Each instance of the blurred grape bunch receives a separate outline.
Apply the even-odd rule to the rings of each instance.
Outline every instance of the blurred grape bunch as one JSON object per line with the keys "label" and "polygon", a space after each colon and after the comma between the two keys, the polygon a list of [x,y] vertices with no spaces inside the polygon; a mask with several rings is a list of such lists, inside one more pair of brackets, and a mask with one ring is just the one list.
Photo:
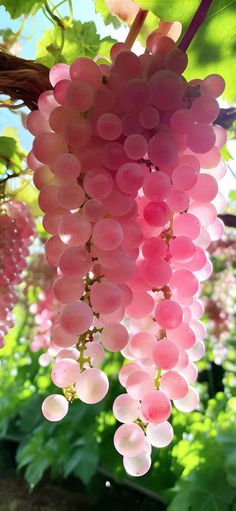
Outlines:
{"label": "blurred grape bunch", "polygon": [[46,366],[51,362],[52,357],[48,351],[51,337],[51,328],[57,314],[57,306],[51,290],[53,280],[55,276],[55,271],[49,267],[45,260],[44,254],[35,252],[37,253],[32,254],[27,268],[24,275],[24,280],[21,291],[21,300],[25,307],[27,307],[30,315],[29,323],[32,334],[30,335],[29,344],[31,351],[36,352],[43,350],[45,352],[40,355],[39,360],[40,365]]}
{"label": "blurred grape bunch", "polygon": [[235,323],[236,284],[234,264],[235,258],[236,244],[236,240],[222,240],[217,243],[213,243],[209,249],[215,262],[215,269],[208,283],[206,283],[203,289],[203,294],[208,295],[204,297],[205,306],[205,310],[208,317],[207,327],[210,345],[214,361],[217,365],[221,365],[226,359],[228,355],[230,339],[234,337]]}

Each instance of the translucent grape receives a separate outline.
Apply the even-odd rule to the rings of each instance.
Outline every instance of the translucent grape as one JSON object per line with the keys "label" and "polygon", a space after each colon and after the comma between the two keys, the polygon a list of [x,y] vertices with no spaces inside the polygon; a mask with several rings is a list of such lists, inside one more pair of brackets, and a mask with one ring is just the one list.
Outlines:
{"label": "translucent grape", "polygon": [[57,394],[53,394],[49,396],[43,401],[42,408],[42,412],[44,416],[47,420],[52,421],[52,422],[62,420],[66,415],[68,411],[68,402],[64,396]]}
{"label": "translucent grape", "polygon": [[153,423],[161,423],[166,421],[169,417],[171,413],[171,405],[170,401],[163,391],[159,390],[153,390],[153,391],[146,393],[142,401],[141,406],[141,411],[144,417],[148,422]]}
{"label": "translucent grape", "polygon": [[172,370],[168,371],[161,376],[160,387],[161,390],[171,399],[182,399],[188,392],[188,385],[184,377],[176,371]]}
{"label": "translucent grape", "polygon": [[146,433],[147,437],[150,442],[154,447],[161,448],[165,447],[170,444],[173,438],[173,429],[171,425],[168,421],[166,421],[159,424],[152,423],[148,423]]}
{"label": "translucent grape", "polygon": [[121,455],[126,456],[130,458],[137,456],[142,453],[145,449],[145,436],[143,430],[136,424],[122,424],[116,431],[114,437],[114,444],[116,449]]}
{"label": "translucent grape", "polygon": [[140,406],[139,401],[136,400],[131,397],[127,394],[120,394],[115,400],[113,404],[113,413],[116,418],[119,422],[126,423],[131,423],[137,419],[139,414]]}
{"label": "translucent grape", "polygon": [[60,318],[60,325],[65,332],[74,335],[79,335],[87,331],[91,327],[93,320],[93,314],[91,309],[87,303],[80,301],[75,301],[65,306],[61,313]]}
{"label": "translucent grape", "polygon": [[112,322],[107,325],[105,325],[101,334],[101,339],[103,346],[107,349],[112,352],[116,352],[120,351],[127,345],[128,341],[129,338],[127,329],[124,326],[119,323]]}
{"label": "translucent grape", "polygon": [[85,403],[90,404],[94,404],[100,402],[104,398],[108,391],[109,385],[108,378],[104,372],[97,368],[89,368],[81,372],[76,382],[76,392],[79,399]]}

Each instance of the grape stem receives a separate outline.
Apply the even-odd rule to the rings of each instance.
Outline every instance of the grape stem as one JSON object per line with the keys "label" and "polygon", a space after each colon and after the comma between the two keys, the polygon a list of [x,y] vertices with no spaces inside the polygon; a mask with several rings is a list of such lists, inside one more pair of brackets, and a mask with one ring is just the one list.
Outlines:
{"label": "grape stem", "polygon": [[148,13],[148,10],[144,10],[140,9],[139,10],[130,28],[130,30],[127,37],[125,41],[125,45],[130,49],[131,49],[143,25],[145,21],[146,17]]}
{"label": "grape stem", "polygon": [[204,22],[207,16],[209,8],[210,8],[212,1],[213,0],[202,0],[189,25],[179,45],[179,48],[184,51],[186,51],[190,45],[194,37],[201,26]]}

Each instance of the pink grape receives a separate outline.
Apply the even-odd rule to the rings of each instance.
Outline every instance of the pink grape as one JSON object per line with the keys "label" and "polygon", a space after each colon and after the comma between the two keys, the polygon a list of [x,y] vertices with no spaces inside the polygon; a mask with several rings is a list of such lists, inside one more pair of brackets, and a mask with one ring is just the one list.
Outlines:
{"label": "pink grape", "polygon": [[118,248],[122,244],[123,238],[123,231],[120,223],[114,219],[108,218],[104,218],[97,222],[94,227],[92,233],[92,237],[93,241],[98,248],[109,251]]}
{"label": "pink grape", "polygon": [[200,202],[209,202],[215,198],[217,194],[218,190],[218,186],[216,181],[214,177],[210,175],[206,174],[199,174],[198,179],[196,185],[192,188],[190,193],[192,198],[193,199]]}
{"label": "pink grape", "polygon": [[59,64],[55,64],[50,70],[49,74],[49,78],[50,82],[53,87],[55,86],[57,82],[63,79],[69,79],[70,76],[69,71],[70,69],[68,65],[67,64],[57,63]]}
{"label": "pink grape", "polygon": [[152,377],[147,372],[140,369],[135,371],[131,372],[127,378],[126,383],[126,388],[128,393],[133,399],[137,399],[138,400],[143,399],[146,394],[154,389],[154,385]]}
{"label": "pink grape", "polygon": [[189,165],[184,165],[186,166],[177,166],[174,171],[172,175],[172,181],[175,188],[183,191],[187,191],[192,189],[197,182],[198,178],[198,174],[196,170],[194,168]]}
{"label": "pink grape", "polygon": [[80,278],[74,279],[64,276],[62,276],[57,278],[54,282],[53,287],[53,293],[56,299],[60,302],[64,304],[70,303],[81,298],[81,297],[84,292],[84,281]]}
{"label": "pink grape", "polygon": [[89,357],[92,365],[94,367],[99,367],[102,362],[104,358],[105,354],[104,350],[102,345],[98,342],[93,341],[86,344],[86,348],[84,353],[86,358]]}
{"label": "pink grape", "polygon": [[160,390],[154,390],[147,393],[142,400],[141,407],[141,411],[144,417],[148,422],[153,423],[161,423],[166,421],[169,417],[171,413],[171,405],[170,401],[164,392]]}
{"label": "pink grape", "polygon": [[65,332],[74,335],[79,335],[87,331],[91,327],[93,319],[93,314],[91,309],[87,303],[80,301],[76,301],[66,305],[62,311],[60,317],[60,325]]}
{"label": "pink grape", "polygon": [[175,398],[174,403],[174,404],[177,409],[182,412],[187,412],[187,413],[191,412],[195,409],[198,408],[199,402],[199,396],[197,392],[194,388],[190,387],[189,388],[188,393],[182,398],[176,400]]}
{"label": "pink grape", "polygon": [[174,259],[181,261],[185,261],[191,259],[193,256],[195,252],[195,246],[189,237],[183,236],[179,236],[174,239],[170,240],[169,247],[170,253]]}
{"label": "pink grape", "polygon": [[194,124],[194,121],[190,110],[186,109],[180,109],[176,111],[175,112],[171,118],[171,126],[175,133],[176,132],[182,134],[187,134],[190,129]]}
{"label": "pink grape", "polygon": [[126,387],[126,382],[129,375],[133,372],[141,369],[141,367],[138,363],[134,362],[127,364],[122,367],[119,372],[119,380],[122,386]]}
{"label": "pink grape", "polygon": [[199,288],[199,283],[197,279],[191,271],[182,269],[183,270],[178,270],[173,273],[170,280],[169,285],[171,290],[175,296],[182,298],[186,298],[193,297],[197,292]]}
{"label": "pink grape", "polygon": [[63,358],[55,363],[54,367],[53,367],[51,376],[53,383],[59,387],[64,388],[73,385],[77,380],[80,373],[80,368],[78,363],[74,360],[70,358]]}
{"label": "pink grape", "polygon": [[119,117],[112,113],[103,113],[99,118],[97,122],[97,129],[100,136],[103,139],[110,141],[116,140],[121,135],[122,129],[122,125],[120,120]]}
{"label": "pink grape", "polygon": [[140,455],[133,457],[124,456],[123,461],[124,467],[127,473],[132,476],[135,477],[139,477],[144,475],[149,471],[151,464],[151,458],[149,454],[147,453],[141,453]]}
{"label": "pink grape", "polygon": [[72,246],[83,245],[88,241],[91,235],[91,225],[82,215],[74,214],[68,214],[62,216],[61,221],[58,228],[58,232],[61,240],[68,246]]}
{"label": "pink grape", "polygon": [[158,108],[165,109],[171,109],[176,107],[182,98],[184,94],[184,84],[180,77],[174,72],[169,70],[162,70],[158,71],[151,77],[150,82],[152,88],[153,98],[153,105]]}
{"label": "pink grape", "polygon": [[123,78],[127,80],[137,78],[140,74],[141,69],[139,60],[137,56],[133,53],[130,51],[124,51],[120,53],[116,56],[115,63],[115,69],[119,75]]}
{"label": "pink grape", "polygon": [[188,213],[182,215],[180,215],[175,218],[173,224],[173,231],[175,236],[186,236],[193,240],[195,240],[200,233],[201,225],[197,217],[192,214]]}
{"label": "pink grape", "polygon": [[171,399],[180,399],[184,397],[188,392],[188,385],[184,377],[176,371],[172,370],[168,371],[161,376],[160,387],[161,391],[162,391]]}
{"label": "pink grape", "polygon": [[62,329],[58,323],[54,328],[52,332],[52,340],[55,345],[58,346],[62,348],[67,348],[72,347],[76,344],[77,340],[76,335],[71,334]]}
{"label": "pink grape", "polygon": [[151,106],[146,106],[140,111],[139,116],[139,121],[142,126],[147,129],[151,129],[157,126],[159,122],[160,118],[159,111],[155,108]]}
{"label": "pink grape", "polygon": [[59,206],[66,209],[71,210],[79,208],[83,203],[85,200],[85,195],[84,191],[80,185],[69,184],[59,185],[57,192],[57,199]]}
{"label": "pink grape", "polygon": [[89,199],[84,203],[83,207],[82,212],[84,216],[88,221],[96,223],[97,222],[103,218],[105,212],[103,204],[100,200],[94,199]]}
{"label": "pink grape", "polygon": [[181,324],[183,316],[183,311],[179,304],[173,300],[165,300],[157,304],[154,312],[154,316],[157,322],[162,328],[166,329],[170,329],[177,328]]}
{"label": "pink grape", "polygon": [[61,256],[64,252],[66,250],[66,246],[57,235],[55,235],[48,239],[45,246],[45,253],[46,259],[49,265],[54,266],[56,267],[58,264]]}
{"label": "pink grape", "polygon": [[56,177],[63,180],[67,181],[71,180],[72,181],[76,179],[80,175],[81,169],[81,165],[79,160],[73,154],[69,153],[66,153],[59,155],[54,161],[51,167]]}
{"label": "pink grape", "polygon": [[166,203],[163,201],[152,201],[147,204],[144,209],[144,218],[147,223],[153,227],[161,227],[165,225],[170,219],[170,210]]}
{"label": "pink grape", "polygon": [[150,358],[152,355],[153,350],[155,347],[157,343],[155,337],[151,334],[147,332],[143,331],[136,334],[132,336],[129,342],[129,348],[132,354],[138,359],[143,359]]}
{"label": "pink grape", "polygon": [[116,449],[121,455],[126,456],[130,458],[137,456],[143,452],[145,448],[145,436],[143,430],[136,424],[124,424],[119,426],[115,433],[114,438],[114,444]]}
{"label": "pink grape", "polygon": [[80,57],[71,64],[70,69],[70,75],[73,80],[84,80],[90,84],[95,90],[98,88],[102,81],[102,74],[100,69],[98,65],[94,61],[87,57]]}
{"label": "pink grape", "polygon": [[154,305],[154,301],[152,297],[147,293],[143,292],[137,292],[134,296],[131,303],[128,306],[126,310],[127,314],[132,318],[136,318],[140,319],[145,317],[152,312]]}
{"label": "pink grape", "polygon": [[148,439],[153,446],[156,447],[161,448],[165,447],[170,444],[173,438],[173,429],[171,425],[168,421],[163,422],[158,424],[156,423],[149,423],[147,426],[146,434]]}
{"label": "pink grape", "polygon": [[218,97],[223,93],[225,86],[224,78],[217,74],[211,74],[206,77],[202,82],[200,87],[202,94],[211,95],[209,96]]}
{"label": "pink grape", "polygon": [[91,287],[90,292],[90,296],[92,307],[94,311],[99,313],[108,314],[116,311],[120,307],[122,299],[121,292],[117,285],[107,280],[104,279],[100,282],[95,282]]}
{"label": "pink grape", "polygon": [[147,198],[151,200],[158,201],[165,199],[168,195],[171,189],[171,182],[169,177],[163,172],[152,172],[145,177],[143,187],[144,194]]}
{"label": "pink grape", "polygon": [[94,404],[100,402],[104,398],[108,391],[109,385],[108,378],[104,372],[97,368],[89,368],[81,372],[76,382],[76,392],[80,400],[88,404]]}
{"label": "pink grape", "polygon": [[157,342],[153,350],[153,359],[154,361],[156,366],[161,369],[168,370],[174,368],[178,362],[179,358],[179,351],[175,344],[171,341],[167,339],[164,339]]}
{"label": "pink grape", "polygon": [[64,396],[57,394],[53,394],[49,396],[43,401],[42,408],[42,412],[44,416],[47,420],[52,421],[52,422],[62,420],[66,415],[68,411],[68,402]]}
{"label": "pink grape", "polygon": [[176,160],[177,154],[177,146],[173,137],[167,133],[158,133],[151,138],[148,144],[148,155],[153,165],[161,166],[165,164],[171,163],[171,162]]}
{"label": "pink grape", "polygon": [[164,260],[159,261],[157,265],[155,260],[150,260],[145,262],[143,269],[143,278],[151,288],[161,288],[169,283],[171,279],[172,272],[170,264]]}
{"label": "pink grape", "polygon": [[189,349],[195,344],[196,340],[196,335],[194,331],[189,325],[187,322],[183,321],[177,328],[169,330],[167,330],[167,334],[169,339],[176,345],[179,350],[182,350]]}
{"label": "pink grape", "polygon": [[61,136],[54,133],[40,133],[35,139],[33,146],[33,151],[36,158],[43,163],[47,163],[49,164],[53,162],[55,158],[61,154],[66,153],[68,148],[66,143]]}
{"label": "pink grape", "polygon": [[142,135],[138,134],[130,134],[126,139],[124,144],[124,148],[127,155],[130,159],[134,159],[137,160],[141,158],[146,154],[147,150],[147,144],[146,140]]}
{"label": "pink grape", "polygon": [[191,360],[192,361],[194,362],[199,360],[204,356],[205,352],[205,348],[204,344],[201,340],[197,342],[187,351]]}
{"label": "pink grape", "polygon": [[216,137],[214,131],[212,127],[204,124],[196,124],[189,130],[188,135],[188,146],[193,152],[200,153],[206,153],[212,149],[215,143]]}
{"label": "pink grape", "polygon": [[119,422],[127,423],[127,424],[131,423],[137,419],[139,414],[140,406],[139,401],[136,400],[131,397],[127,394],[120,394],[115,400],[113,404],[113,413],[116,418]]}
{"label": "pink grape", "polygon": [[70,277],[82,277],[87,274],[90,270],[92,265],[92,260],[90,255],[84,248],[80,247],[69,247],[63,252],[60,258],[59,263],[59,267],[63,275]]}
{"label": "pink grape", "polygon": [[188,365],[183,369],[182,368],[182,373],[186,379],[189,385],[195,382],[197,378],[198,374],[198,370],[196,366],[193,362],[189,361]]}
{"label": "pink grape", "polygon": [[162,239],[154,237],[150,237],[152,238],[146,238],[143,243],[142,248],[143,257],[146,259],[154,259],[152,260],[160,259],[164,259],[166,258],[168,249],[167,248],[167,244]]}
{"label": "pink grape", "polygon": [[173,188],[169,194],[166,200],[167,203],[171,210],[175,212],[183,212],[188,209],[188,208],[190,201],[189,195],[185,192],[180,190],[177,190]]}
{"label": "pink grape", "polygon": [[122,350],[127,345],[128,341],[129,338],[127,329],[122,324],[113,322],[106,325],[105,325],[101,334],[101,339],[103,346],[107,349],[112,352],[117,352]]}
{"label": "pink grape", "polygon": [[118,188],[124,193],[130,194],[137,193],[141,187],[143,183],[144,176],[144,172],[141,166],[135,163],[126,163],[121,166],[118,170],[116,177],[116,183]]}
{"label": "pink grape", "polygon": [[113,186],[113,180],[109,172],[102,168],[93,168],[87,172],[84,178],[83,184],[85,192],[91,197],[95,199],[103,199],[109,195],[112,190]]}

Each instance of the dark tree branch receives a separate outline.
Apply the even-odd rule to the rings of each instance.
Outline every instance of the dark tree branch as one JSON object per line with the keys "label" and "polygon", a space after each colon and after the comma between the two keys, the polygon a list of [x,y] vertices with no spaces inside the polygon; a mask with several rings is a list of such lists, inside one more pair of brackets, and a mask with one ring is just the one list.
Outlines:
{"label": "dark tree branch", "polygon": [[218,215],[218,217],[222,220],[225,225],[229,227],[233,227],[236,228],[236,215],[225,213],[227,214]]}
{"label": "dark tree branch", "polygon": [[212,2],[212,0],[202,0],[189,25],[178,47],[184,51],[186,51],[191,43],[195,35],[207,17],[208,11]]}
{"label": "dark tree branch", "polygon": [[4,51],[0,51],[0,93],[8,96],[13,100],[22,100],[27,107],[31,110],[37,109],[37,104],[38,98],[42,92],[52,88],[49,79],[49,69],[45,66],[34,61],[24,59],[8,54]]}

